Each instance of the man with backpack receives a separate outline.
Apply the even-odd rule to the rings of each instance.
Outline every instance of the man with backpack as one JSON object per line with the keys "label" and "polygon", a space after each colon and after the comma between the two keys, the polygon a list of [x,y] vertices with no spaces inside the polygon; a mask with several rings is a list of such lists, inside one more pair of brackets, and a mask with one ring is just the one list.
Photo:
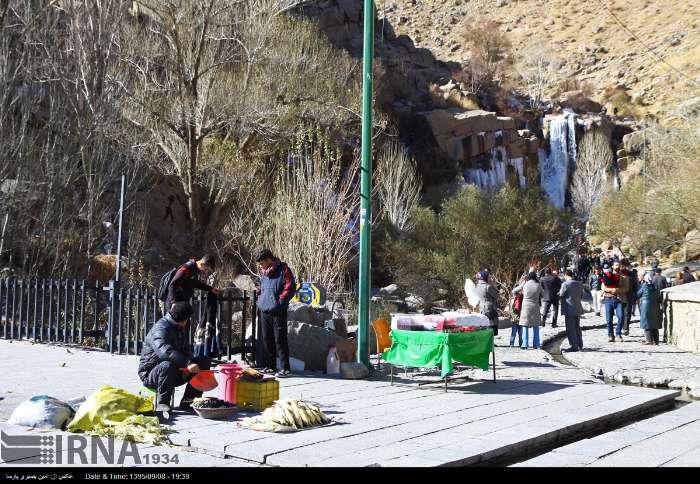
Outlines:
{"label": "man with backpack", "polygon": [[162,278],[159,287],[159,299],[165,303],[164,309],[169,309],[174,303],[181,302],[189,302],[193,296],[195,289],[218,294],[219,290],[204,283],[199,280],[200,275],[206,276],[215,270],[215,260],[214,256],[207,254],[198,260],[192,259],[167,273]]}
{"label": "man with backpack", "polygon": [[260,271],[260,295],[258,301],[258,308],[260,315],[261,330],[266,351],[266,360],[264,372],[270,374],[275,372],[276,364],[276,357],[280,358],[283,368],[275,373],[278,378],[288,377],[290,373],[289,350],[287,338],[287,311],[289,303],[296,291],[296,285],[294,276],[288,265],[273,255],[269,249],[262,249],[257,253],[256,258]]}

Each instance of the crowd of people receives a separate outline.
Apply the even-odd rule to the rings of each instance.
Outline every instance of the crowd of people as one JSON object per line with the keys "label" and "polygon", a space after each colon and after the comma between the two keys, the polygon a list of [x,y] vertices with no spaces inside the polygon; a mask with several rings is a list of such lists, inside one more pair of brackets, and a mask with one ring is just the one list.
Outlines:
{"label": "crowd of people", "polygon": [[[546,325],[551,311],[551,327],[558,327],[559,313],[563,318],[571,352],[581,351],[584,347],[580,323],[584,310],[582,302],[586,288],[591,292],[593,310],[597,316],[603,316],[606,323],[609,343],[622,342],[629,333],[629,326],[633,316],[639,313],[640,326],[645,332],[644,345],[659,345],[659,331],[662,326],[662,302],[661,291],[668,287],[700,280],[698,273],[691,273],[687,266],[672,281],[663,276],[657,260],[652,263],[651,270],[641,271],[618,251],[609,246],[606,251],[598,250],[590,253],[582,249],[572,259],[566,254],[562,259],[560,272],[553,263],[538,272],[536,261],[532,263],[512,291],[510,310],[512,325],[509,346],[514,347],[517,338],[519,348],[540,348],[540,328]],[[496,335],[498,330],[498,292],[488,281],[488,270],[477,273],[477,291],[481,312],[488,316]]]}

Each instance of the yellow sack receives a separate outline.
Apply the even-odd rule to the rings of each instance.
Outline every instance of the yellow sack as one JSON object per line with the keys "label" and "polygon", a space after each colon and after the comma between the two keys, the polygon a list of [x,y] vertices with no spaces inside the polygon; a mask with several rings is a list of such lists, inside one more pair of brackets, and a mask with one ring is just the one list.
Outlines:
{"label": "yellow sack", "polygon": [[81,404],[77,413],[67,427],[69,432],[94,430],[97,426],[113,425],[139,413],[149,412],[153,410],[153,405],[150,399],[141,397],[130,393],[122,389],[117,389],[107,385],[103,385],[95,392],[88,397],[86,401]]}
{"label": "yellow sack", "polygon": [[91,433],[100,436],[110,436],[116,439],[125,440],[140,443],[145,443],[155,445],[170,445],[170,441],[167,435],[168,429],[160,425],[157,417],[149,417],[141,415],[133,415],[121,422],[114,422],[108,425],[97,425]]}

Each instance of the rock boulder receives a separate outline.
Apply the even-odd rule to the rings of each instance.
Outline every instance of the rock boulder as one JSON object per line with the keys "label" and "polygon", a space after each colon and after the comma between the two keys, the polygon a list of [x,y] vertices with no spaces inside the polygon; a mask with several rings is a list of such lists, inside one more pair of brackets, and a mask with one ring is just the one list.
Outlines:
{"label": "rock boulder", "polygon": [[305,304],[298,302],[290,302],[288,310],[288,321],[294,321],[312,324],[318,326],[323,326],[326,320],[332,319],[332,314],[330,310],[324,307],[318,307]]}
{"label": "rock boulder", "polygon": [[648,140],[645,139],[645,135],[643,130],[640,130],[627,134],[622,138],[625,152],[627,156],[638,157],[642,156],[645,144],[645,141],[648,145]]}
{"label": "rock boulder", "polygon": [[289,321],[288,326],[288,339],[290,356],[305,362],[305,368],[309,370],[325,370],[328,351],[331,346],[335,346],[341,363],[355,361],[356,349],[355,340],[342,338],[333,332],[322,327],[306,323]]}
{"label": "rock boulder", "polygon": [[341,376],[346,379],[361,379],[367,377],[369,374],[369,370],[364,364],[357,362],[348,362],[346,363],[341,363],[340,368]]}

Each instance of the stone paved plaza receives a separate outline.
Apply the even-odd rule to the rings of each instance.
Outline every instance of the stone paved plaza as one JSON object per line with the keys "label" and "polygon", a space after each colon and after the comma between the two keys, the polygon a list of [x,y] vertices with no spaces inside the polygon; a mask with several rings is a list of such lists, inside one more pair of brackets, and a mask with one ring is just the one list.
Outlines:
{"label": "stone paved plaza", "polygon": [[[558,363],[543,351],[497,346],[496,351],[498,379],[496,383],[491,382],[491,372],[465,369],[458,376],[470,376],[472,380],[450,382],[448,392],[439,383],[417,387],[418,382],[438,379],[436,372],[398,374],[393,387],[384,373],[378,372],[367,380],[345,380],[327,377],[319,373],[308,373],[281,381],[281,396],[317,401],[326,413],[338,420],[337,425],[289,434],[262,433],[240,428],[234,421],[203,420],[194,415],[176,414],[171,439],[178,447],[156,449],[183,456],[181,465],[239,466],[425,466],[485,464],[514,461],[519,455],[556,448],[558,443],[610,429],[625,421],[631,422],[643,415],[668,409],[680,392],[602,383],[588,370]],[[103,383],[133,391],[140,386],[136,373],[137,358],[57,346],[0,341],[3,359],[14,370],[0,384],[0,419],[6,420],[19,402],[34,395],[45,394],[65,399],[88,395]],[[139,446],[149,453],[149,446]]]}
{"label": "stone paved plaza", "polygon": [[693,402],[673,411],[642,420],[614,431],[593,438],[580,440],[574,443],[558,448],[553,451],[515,465],[517,467],[554,467],[567,466],[616,467],[638,466],[665,467],[700,467],[700,443],[696,437],[700,432],[700,402]]}

